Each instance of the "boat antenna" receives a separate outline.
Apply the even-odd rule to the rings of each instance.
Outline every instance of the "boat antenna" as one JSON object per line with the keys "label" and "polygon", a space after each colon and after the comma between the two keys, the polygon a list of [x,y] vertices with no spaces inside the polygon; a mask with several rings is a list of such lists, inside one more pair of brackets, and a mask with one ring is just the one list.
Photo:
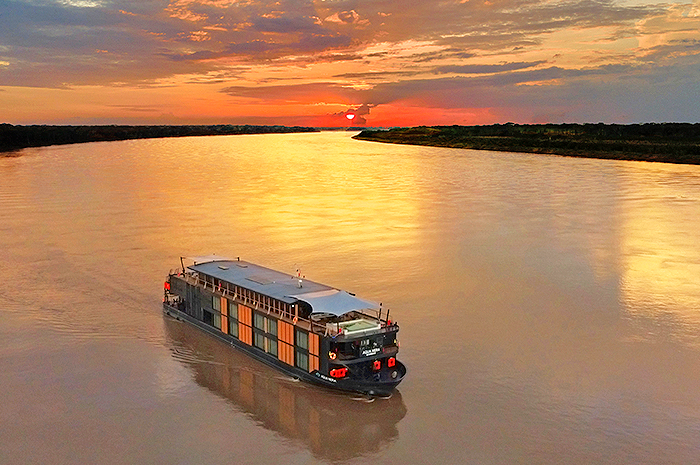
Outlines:
{"label": "boat antenna", "polygon": [[184,276],[185,273],[185,270],[183,257],[181,255],[180,259],[182,268],[182,272]]}

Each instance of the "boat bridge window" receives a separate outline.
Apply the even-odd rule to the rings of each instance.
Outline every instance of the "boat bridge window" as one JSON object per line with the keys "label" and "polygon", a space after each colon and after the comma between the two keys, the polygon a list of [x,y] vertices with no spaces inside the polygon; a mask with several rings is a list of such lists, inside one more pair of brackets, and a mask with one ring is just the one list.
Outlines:
{"label": "boat bridge window", "polygon": [[330,351],[336,353],[340,360],[345,360],[353,358],[370,356],[375,355],[380,352],[384,344],[384,335],[375,335],[377,336],[368,337],[352,341],[340,342],[331,342],[330,347]]}
{"label": "boat bridge window", "polygon": [[384,340],[383,334],[379,336],[375,336],[368,338],[362,339],[360,342],[360,350],[373,349],[378,347],[382,347]]}
{"label": "boat bridge window", "polygon": [[330,345],[330,351],[335,353],[341,360],[346,359],[355,358],[357,355],[359,345],[359,341],[341,342],[337,342],[333,341]]}

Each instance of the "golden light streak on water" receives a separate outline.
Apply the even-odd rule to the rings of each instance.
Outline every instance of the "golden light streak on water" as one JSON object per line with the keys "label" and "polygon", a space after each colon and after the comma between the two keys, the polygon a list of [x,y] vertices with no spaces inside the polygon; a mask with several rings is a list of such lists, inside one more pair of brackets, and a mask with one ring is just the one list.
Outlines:
{"label": "golden light streak on water", "polygon": [[636,169],[629,171],[626,182],[637,187],[643,179],[646,189],[640,190],[628,187],[628,197],[625,202],[626,207],[623,213],[621,259],[623,272],[621,276],[621,296],[629,314],[637,320],[645,322],[636,337],[657,340],[670,337],[677,338],[686,343],[697,345],[700,328],[700,290],[697,285],[700,272],[700,218],[697,214],[700,198],[698,191],[700,184],[696,173],[692,169],[657,167],[652,171],[639,164]]}
{"label": "golden light streak on water", "polygon": [[[31,149],[0,160],[0,247],[5,255],[0,271],[0,387],[7,401],[0,403],[0,462],[79,463],[330,463],[599,463],[644,464],[693,463],[700,454],[700,377],[698,250],[700,170],[694,167],[387,145],[353,141],[346,132],[129,141]],[[315,390],[287,379],[186,326],[163,319],[160,307],[163,277],[181,255],[234,255],[293,274],[298,267],[307,277],[384,302],[400,325],[401,355],[410,372],[391,403],[368,402]]]}

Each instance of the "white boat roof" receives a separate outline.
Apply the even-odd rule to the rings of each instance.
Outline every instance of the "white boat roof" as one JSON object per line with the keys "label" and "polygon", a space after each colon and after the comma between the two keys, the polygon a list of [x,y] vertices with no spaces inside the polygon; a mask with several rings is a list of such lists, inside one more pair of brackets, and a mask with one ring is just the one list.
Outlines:
{"label": "white boat roof", "polygon": [[279,300],[291,304],[301,301],[308,303],[312,308],[312,314],[329,314],[340,316],[353,311],[359,311],[368,309],[379,310],[379,305],[374,302],[358,298],[347,292],[305,279],[301,279],[301,287],[299,287],[300,278],[241,260],[231,260],[216,256],[192,257],[195,263],[187,268],[192,270]]}

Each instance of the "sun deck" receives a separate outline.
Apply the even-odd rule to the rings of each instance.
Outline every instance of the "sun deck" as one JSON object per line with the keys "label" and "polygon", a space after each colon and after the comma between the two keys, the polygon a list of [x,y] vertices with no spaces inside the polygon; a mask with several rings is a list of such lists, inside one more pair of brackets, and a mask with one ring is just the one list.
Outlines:
{"label": "sun deck", "polygon": [[[382,330],[380,306],[373,302],[358,298],[347,292],[322,284],[244,261],[210,257],[204,257],[202,263],[196,263],[186,268],[190,271],[178,276],[190,284],[201,286],[213,293],[239,301],[257,310],[261,310],[317,334],[346,337],[356,336],[378,332]],[[304,306],[311,311],[303,316],[299,310],[300,306]]]}

